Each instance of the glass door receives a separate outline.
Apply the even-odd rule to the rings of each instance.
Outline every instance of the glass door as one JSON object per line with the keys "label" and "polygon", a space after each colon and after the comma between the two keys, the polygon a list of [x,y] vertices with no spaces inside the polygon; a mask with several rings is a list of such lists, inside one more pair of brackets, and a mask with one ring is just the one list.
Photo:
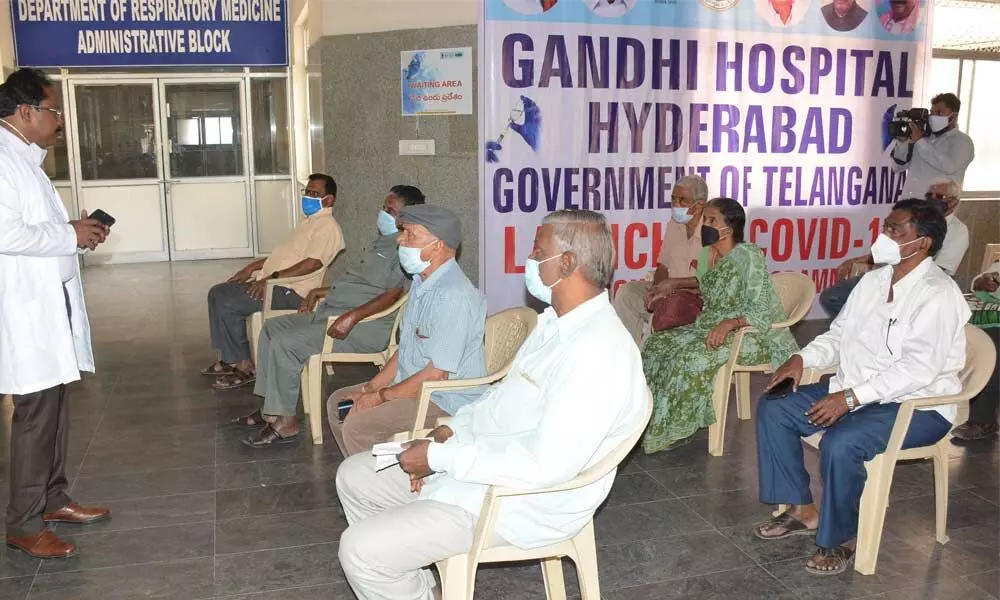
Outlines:
{"label": "glass door", "polygon": [[244,130],[245,88],[241,79],[202,81],[160,81],[164,161],[164,178],[167,213],[170,224],[170,253],[173,260],[245,257],[253,255],[252,213]]}
{"label": "glass door", "polygon": [[84,257],[86,263],[163,261],[169,259],[167,224],[163,195],[162,166],[159,158],[158,97],[155,80],[144,80],[117,80],[113,84],[98,82],[70,82],[70,118],[75,124],[78,149],[74,156],[78,181],[78,199],[80,208],[92,212],[101,208],[118,220],[108,241]]}

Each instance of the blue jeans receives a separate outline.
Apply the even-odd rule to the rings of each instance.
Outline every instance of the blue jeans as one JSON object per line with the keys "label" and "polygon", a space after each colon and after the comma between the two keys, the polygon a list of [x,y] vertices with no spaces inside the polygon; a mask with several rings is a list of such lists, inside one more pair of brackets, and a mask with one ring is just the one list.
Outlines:
{"label": "blue jeans", "polygon": [[[820,507],[820,519],[816,542],[819,547],[834,548],[856,537],[860,500],[867,476],[864,463],[885,450],[899,407],[897,402],[882,404],[871,404],[844,415],[832,426],[826,429],[820,445],[820,468],[824,487]],[[808,505],[813,503],[808,474],[804,466],[802,438],[813,434],[823,428],[809,424],[804,412],[829,393],[829,382],[822,382],[802,387],[785,398],[762,397],[758,406],[757,425],[760,501],[766,504]],[[936,411],[916,410],[903,444],[903,448],[931,445],[944,437],[952,425]]]}
{"label": "blue jeans", "polygon": [[823,290],[820,294],[819,301],[824,310],[831,319],[835,319],[846,303],[849,296],[862,277],[852,277],[843,280]]}

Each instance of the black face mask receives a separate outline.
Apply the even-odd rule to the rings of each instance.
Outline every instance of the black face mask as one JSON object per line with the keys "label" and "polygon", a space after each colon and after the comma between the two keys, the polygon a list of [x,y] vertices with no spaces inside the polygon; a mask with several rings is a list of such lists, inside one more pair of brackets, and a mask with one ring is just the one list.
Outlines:
{"label": "black face mask", "polygon": [[720,230],[703,224],[701,228],[701,238],[702,246],[705,247],[710,246],[716,243],[720,240]]}

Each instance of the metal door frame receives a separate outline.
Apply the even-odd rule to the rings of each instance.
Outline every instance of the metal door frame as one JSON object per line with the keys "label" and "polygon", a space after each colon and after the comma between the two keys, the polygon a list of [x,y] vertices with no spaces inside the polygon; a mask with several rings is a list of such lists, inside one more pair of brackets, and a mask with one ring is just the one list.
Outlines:
{"label": "metal door frame", "polygon": [[[174,261],[253,257],[256,253],[257,245],[255,194],[252,169],[253,143],[251,131],[248,82],[249,78],[244,75],[216,75],[200,77],[158,77],[157,88],[159,112],[160,142],[159,152],[163,159],[162,172],[163,194],[168,222],[170,259]],[[214,177],[175,177],[170,171],[169,158],[170,154],[168,130],[169,106],[165,99],[167,86],[199,83],[206,84],[237,84],[239,94],[240,128],[242,159],[242,175]],[[172,183],[232,183],[243,182],[247,219],[245,225],[248,238],[248,248],[179,251],[174,248],[173,209],[170,197]]]}

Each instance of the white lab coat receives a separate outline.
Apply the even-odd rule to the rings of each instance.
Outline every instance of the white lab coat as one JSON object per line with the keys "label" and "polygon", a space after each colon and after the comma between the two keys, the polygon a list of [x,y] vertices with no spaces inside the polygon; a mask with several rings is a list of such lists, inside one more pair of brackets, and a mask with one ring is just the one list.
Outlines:
{"label": "white lab coat", "polygon": [[[77,255],[76,236],[60,199],[41,166],[45,151],[34,145],[29,146],[0,125],[0,394],[27,394],[79,380],[81,371],[94,372],[94,362]],[[73,325],[66,316],[66,297],[63,290],[64,285],[69,298]],[[64,284],[61,266],[72,276]]]}

